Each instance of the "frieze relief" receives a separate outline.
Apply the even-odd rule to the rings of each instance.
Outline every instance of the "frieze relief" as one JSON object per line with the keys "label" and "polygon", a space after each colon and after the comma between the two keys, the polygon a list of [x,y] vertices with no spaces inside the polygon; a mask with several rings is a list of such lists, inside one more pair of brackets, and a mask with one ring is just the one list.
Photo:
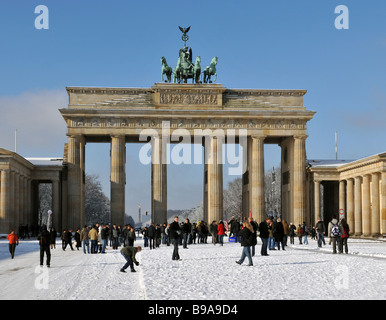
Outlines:
{"label": "frieze relief", "polygon": [[160,119],[138,118],[123,117],[121,118],[83,118],[73,119],[71,122],[71,126],[77,128],[99,128],[103,127],[110,128],[132,128],[136,129],[153,128],[162,128],[162,121],[168,121],[170,124],[170,128],[201,129],[209,128],[220,129],[271,129],[275,130],[286,129],[301,130],[306,129],[306,121],[300,120],[287,120],[283,119],[275,120],[243,119],[166,119],[164,120]]}
{"label": "frieze relief", "polygon": [[163,105],[218,105],[218,98],[217,94],[212,94],[208,93],[208,94],[188,92],[161,92],[159,96],[159,103]]}

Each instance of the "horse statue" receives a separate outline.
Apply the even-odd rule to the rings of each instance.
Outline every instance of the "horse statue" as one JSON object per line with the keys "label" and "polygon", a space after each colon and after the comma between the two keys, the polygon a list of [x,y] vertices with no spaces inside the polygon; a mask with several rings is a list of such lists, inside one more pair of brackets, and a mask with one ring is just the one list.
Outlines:
{"label": "horse statue", "polygon": [[181,60],[179,56],[178,60],[177,65],[174,70],[173,73],[174,79],[174,83],[180,83],[181,81],[181,71],[182,73]]}
{"label": "horse statue", "polygon": [[161,57],[162,71],[162,81],[164,81],[164,76],[164,74],[166,75],[167,79],[165,82],[171,83],[172,68],[171,67],[167,65],[167,61],[166,61],[165,57]]}
{"label": "horse statue", "polygon": [[201,65],[201,58],[202,57],[198,56],[196,58],[195,64],[193,68],[193,82],[197,84],[198,83],[200,83]]}
{"label": "horse statue", "polygon": [[174,70],[174,82],[182,83],[181,82],[187,83],[187,79],[191,78],[194,79],[193,72],[194,66],[191,60],[192,55],[192,51],[186,47],[184,48],[179,50],[179,56],[176,68]]}
{"label": "horse statue", "polygon": [[212,75],[216,76],[215,77],[214,82],[216,82],[217,78],[216,67],[218,59],[219,58],[215,57],[211,60],[210,66],[207,66],[204,71],[204,83],[212,83],[211,78]]}

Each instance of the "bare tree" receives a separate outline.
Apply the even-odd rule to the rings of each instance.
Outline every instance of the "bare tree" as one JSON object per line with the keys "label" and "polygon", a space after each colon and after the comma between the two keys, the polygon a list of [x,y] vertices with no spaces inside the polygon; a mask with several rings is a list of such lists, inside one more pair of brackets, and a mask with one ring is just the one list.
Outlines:
{"label": "bare tree", "polygon": [[237,219],[241,219],[242,209],[242,178],[236,178],[236,179],[228,183],[227,189],[223,190],[223,204],[224,218],[231,219],[229,218],[234,217]]}
{"label": "bare tree", "polygon": [[86,224],[104,223],[108,223],[110,220],[110,201],[108,197],[104,194],[102,188],[101,183],[97,174],[86,174],[85,183],[85,220]]}
{"label": "bare tree", "polygon": [[38,220],[39,225],[42,225],[47,223],[48,214],[48,210],[52,210],[52,184],[50,183],[40,183],[39,186],[39,203],[38,216],[39,222]]}

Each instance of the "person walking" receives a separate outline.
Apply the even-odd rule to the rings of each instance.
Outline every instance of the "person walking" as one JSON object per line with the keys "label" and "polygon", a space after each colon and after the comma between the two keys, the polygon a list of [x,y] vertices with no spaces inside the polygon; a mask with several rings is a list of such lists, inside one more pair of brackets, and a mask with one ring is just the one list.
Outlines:
{"label": "person walking", "polygon": [[84,254],[86,254],[86,249],[87,247],[87,251],[88,255],[90,253],[89,244],[89,231],[86,225],[85,224],[80,233],[80,239],[83,249]]}
{"label": "person walking", "polygon": [[184,249],[188,249],[187,245],[188,243],[189,238],[191,231],[191,224],[188,218],[187,218],[184,223],[182,227],[183,237],[183,247]]}
{"label": "person walking", "polygon": [[317,238],[318,247],[321,248],[322,246],[322,244],[323,242],[325,246],[324,236],[325,234],[325,226],[323,221],[319,218],[317,223],[315,227]]}
{"label": "person walking", "polygon": [[302,244],[302,239],[304,231],[301,225],[299,223],[298,228],[298,232],[299,244],[302,245],[303,243]]}
{"label": "person walking", "polygon": [[16,246],[18,246],[19,242],[18,236],[15,233],[13,229],[11,229],[9,235],[8,233],[7,239],[9,243],[9,251],[11,255],[11,259],[14,259],[14,257]]}
{"label": "person walking", "polygon": [[79,227],[76,231],[74,236],[75,244],[76,249],[79,251],[79,249],[81,246],[80,230]]}
{"label": "person walking", "polygon": [[344,250],[347,255],[348,253],[348,244],[347,244],[349,236],[350,229],[349,226],[344,218],[341,220],[341,224],[343,232],[341,236],[342,246],[342,252],[344,248]]}
{"label": "person walking", "polygon": [[306,246],[307,245],[309,244],[308,239],[308,237],[306,237],[310,234],[309,229],[309,228],[306,223],[307,222],[303,222],[302,228],[303,230],[303,234],[304,238],[303,242]]}
{"label": "person walking", "polygon": [[127,234],[127,240],[128,246],[134,247],[132,246],[134,246],[134,242],[136,239],[135,231],[133,227],[131,226],[129,226]]}
{"label": "person walking", "polygon": [[46,267],[50,267],[51,258],[50,247],[50,235],[48,231],[46,226],[44,225],[42,228],[42,232],[38,235],[37,239],[39,240],[40,250],[40,266],[43,266],[44,258],[44,253],[46,256]]}
{"label": "person walking", "polygon": [[329,224],[328,234],[331,240],[333,249],[333,254],[337,254],[337,246],[338,248],[338,253],[342,253],[341,236],[343,232],[343,228],[339,223],[338,225],[338,220],[334,217],[330,223]]}
{"label": "person walking", "polygon": [[241,246],[243,247],[242,254],[240,260],[236,261],[236,263],[241,265],[244,261],[247,256],[249,261],[248,267],[249,266],[253,266],[253,263],[251,253],[251,247],[253,243],[254,230],[250,223],[248,221],[244,221],[246,222],[243,222],[243,227],[239,234],[241,237]]}
{"label": "person walking", "polygon": [[268,226],[269,235],[268,242],[268,246],[269,250],[276,250],[275,247],[275,243],[274,232],[275,224],[272,218],[271,220],[270,218]]}
{"label": "person walking", "polygon": [[211,224],[209,226],[209,230],[212,236],[212,242],[215,246],[218,241],[218,225],[214,219]]}
{"label": "person walking", "polygon": [[73,252],[74,250],[72,244],[72,231],[70,228],[69,230],[65,232],[63,236],[64,238],[64,243],[63,250],[64,252],[67,246],[68,244]]}
{"label": "person walking", "polygon": [[225,226],[222,220],[221,220],[218,225],[217,232],[218,238],[218,242],[222,247],[223,245],[223,240],[225,233]]}
{"label": "person walking", "polygon": [[120,234],[119,229],[115,223],[111,231],[112,245],[113,250],[117,250],[119,245],[119,236]]}
{"label": "person walking", "polygon": [[50,231],[50,241],[51,249],[56,249],[56,241],[57,233],[55,228],[53,226]]}
{"label": "person walking", "polygon": [[289,233],[289,226],[286,220],[284,218],[282,221],[284,232],[283,243],[284,247],[287,246],[287,241]]}
{"label": "person walking", "polygon": [[155,244],[156,230],[153,222],[148,228],[148,232],[149,242],[150,250],[153,249],[155,249]]}
{"label": "person walking", "polygon": [[62,249],[65,250],[66,241],[65,239],[67,231],[66,229],[63,229],[61,236],[62,244]]}
{"label": "person walking", "polygon": [[261,253],[262,256],[268,256],[268,255],[267,251],[268,247],[269,229],[268,228],[270,223],[270,219],[267,217],[265,220],[260,223],[259,227],[260,233],[260,237],[262,242]]}
{"label": "person walking", "polygon": [[170,236],[174,247],[172,256],[172,260],[177,260],[177,261],[181,260],[179,254],[178,249],[179,239],[179,235],[181,231],[180,228],[178,221],[178,216],[176,216],[175,215],[174,220],[170,225]]}
{"label": "person walking", "polygon": [[253,217],[249,217],[249,219],[248,220],[252,227],[254,231],[253,234],[251,249],[251,253],[252,257],[255,256],[255,247],[257,244],[257,236],[258,226],[256,222],[254,221]]}
{"label": "person walking", "polygon": [[107,244],[108,238],[108,231],[105,224],[103,224],[102,227],[100,234],[100,238],[102,247],[101,248],[101,252],[99,252],[103,254],[107,253],[105,252]]}
{"label": "person walking", "polygon": [[128,246],[126,246],[120,250],[121,254],[125,259],[126,260],[126,264],[120,269],[120,271],[125,273],[127,271],[125,271],[130,265],[131,272],[136,272],[133,265],[134,263],[137,267],[139,264],[135,257],[136,253],[141,252],[141,248],[142,249],[140,246],[136,247]]}
{"label": "person walking", "polygon": [[98,250],[97,242],[98,240],[98,233],[95,224],[89,232],[89,238],[91,242],[91,254],[96,254]]}
{"label": "person walking", "polygon": [[285,250],[284,245],[283,238],[284,240],[284,228],[283,223],[282,223],[280,218],[278,218],[276,223],[275,234],[275,243],[277,243],[278,249],[279,251],[280,249],[280,243],[282,247],[282,250]]}
{"label": "person walking", "polygon": [[295,233],[296,227],[291,221],[289,228],[290,244],[294,244]]}

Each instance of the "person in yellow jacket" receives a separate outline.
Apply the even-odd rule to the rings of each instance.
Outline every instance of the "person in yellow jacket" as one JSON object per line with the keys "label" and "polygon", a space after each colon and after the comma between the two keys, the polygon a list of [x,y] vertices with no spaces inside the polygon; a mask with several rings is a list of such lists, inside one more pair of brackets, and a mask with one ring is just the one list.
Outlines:
{"label": "person in yellow jacket", "polygon": [[91,243],[91,254],[97,253],[97,248],[98,236],[98,232],[95,225],[94,225],[92,229],[89,231],[89,235],[88,233]]}

